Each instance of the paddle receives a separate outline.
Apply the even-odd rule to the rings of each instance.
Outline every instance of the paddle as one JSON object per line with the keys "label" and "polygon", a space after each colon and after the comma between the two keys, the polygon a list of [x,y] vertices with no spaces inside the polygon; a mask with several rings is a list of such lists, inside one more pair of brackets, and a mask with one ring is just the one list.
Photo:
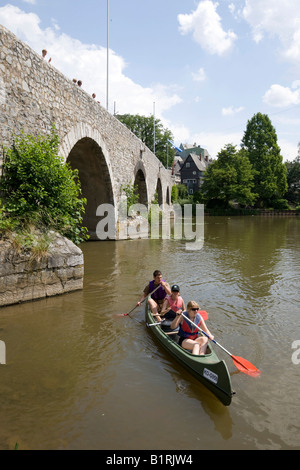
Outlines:
{"label": "paddle", "polygon": [[[208,320],[208,315],[206,311],[198,311],[198,313],[200,313],[203,320]],[[152,326],[161,325],[161,322],[157,322],[155,323],[148,324],[147,322],[147,326]],[[164,316],[160,314],[152,314],[152,316],[155,316],[160,315],[162,317],[162,321],[164,320]]]}
{"label": "paddle", "polygon": [[151,324],[147,323],[146,324],[147,328],[148,327],[161,325],[161,322],[156,322],[154,323],[149,323]]}
{"label": "paddle", "polygon": [[[127,316],[132,312],[139,306],[137,305],[131,309],[128,313],[116,314],[114,315],[117,316]],[[145,300],[147,298],[151,295],[157,290],[158,290],[160,286],[161,288],[161,283],[160,285],[156,287],[153,291],[140,302],[142,304]]]}
{"label": "paddle", "polygon": [[197,312],[201,315],[202,319],[206,321],[207,319],[208,321],[208,315],[206,311],[202,310],[201,310]]}
{"label": "paddle", "polygon": [[202,329],[186,316],[182,313],[182,316],[193,325],[207,337],[214,343],[220,347],[223,351],[230,355],[234,363],[238,370],[242,372],[251,376],[257,376],[261,373],[259,369],[258,369],[252,364],[247,360],[237,356],[233,356],[232,354],[216,341],[214,339],[210,339],[208,334],[203,331]]}

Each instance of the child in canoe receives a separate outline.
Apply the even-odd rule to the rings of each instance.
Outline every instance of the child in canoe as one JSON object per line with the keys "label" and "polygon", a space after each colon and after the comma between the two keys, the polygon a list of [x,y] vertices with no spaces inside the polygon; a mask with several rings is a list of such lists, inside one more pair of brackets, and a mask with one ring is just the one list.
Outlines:
{"label": "child in canoe", "polygon": [[180,289],[178,285],[174,284],[171,288],[171,295],[166,296],[163,303],[161,311],[161,315],[163,318],[163,320],[173,320],[176,318],[176,314],[177,312],[181,312],[185,310],[185,306],[183,298],[180,295]]}

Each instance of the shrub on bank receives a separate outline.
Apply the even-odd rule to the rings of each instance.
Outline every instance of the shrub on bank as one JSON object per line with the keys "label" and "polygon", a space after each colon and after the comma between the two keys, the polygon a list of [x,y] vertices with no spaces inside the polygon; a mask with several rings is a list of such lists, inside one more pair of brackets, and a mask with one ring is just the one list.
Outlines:
{"label": "shrub on bank", "polygon": [[290,210],[290,207],[288,201],[285,199],[278,199],[272,202],[273,209],[280,210]]}
{"label": "shrub on bank", "polygon": [[59,140],[53,125],[49,136],[35,136],[22,134],[16,137],[12,148],[4,148],[4,159],[0,181],[0,200],[1,204],[0,217],[0,229],[2,233],[10,233],[15,232],[25,235],[24,244],[38,232],[45,233],[51,230],[56,231],[70,239],[77,245],[88,238],[87,229],[82,226],[82,220],[85,209],[86,199],[82,197],[80,182],[78,176],[78,170],[72,170],[69,164],[64,162],[58,154]]}

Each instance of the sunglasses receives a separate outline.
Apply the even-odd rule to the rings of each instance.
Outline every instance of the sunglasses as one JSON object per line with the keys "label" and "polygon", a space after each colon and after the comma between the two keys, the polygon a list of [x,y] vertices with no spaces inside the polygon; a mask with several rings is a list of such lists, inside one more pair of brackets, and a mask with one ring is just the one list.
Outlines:
{"label": "sunglasses", "polygon": [[199,309],[197,308],[193,308],[190,310],[196,311]]}

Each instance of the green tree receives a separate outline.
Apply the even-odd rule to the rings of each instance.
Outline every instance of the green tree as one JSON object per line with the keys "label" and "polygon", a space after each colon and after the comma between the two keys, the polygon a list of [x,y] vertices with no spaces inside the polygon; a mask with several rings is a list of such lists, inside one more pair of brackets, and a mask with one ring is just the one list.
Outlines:
{"label": "green tree", "polygon": [[234,158],[234,166],[237,174],[235,183],[232,189],[232,195],[233,199],[237,201],[240,205],[245,207],[254,205],[258,195],[254,191],[254,177],[251,164],[244,150],[240,149],[237,153]]}
{"label": "green tree", "polygon": [[0,182],[0,196],[2,203],[2,220],[4,213],[7,219],[18,221],[15,227],[21,228],[29,224],[34,225],[40,229],[54,229],[78,244],[88,238],[86,228],[81,225],[87,199],[81,198],[81,189],[77,170],[73,170],[58,154],[59,140],[53,125],[50,136],[38,136],[26,135],[16,136],[14,144],[10,149],[6,149]]}
{"label": "green tree", "polygon": [[177,202],[178,198],[178,189],[177,185],[173,185],[172,187],[171,194],[171,199],[172,203],[173,203]]}
{"label": "green tree", "polygon": [[226,208],[229,204],[229,202],[234,200],[243,206],[248,206],[254,203],[256,196],[253,192],[253,177],[251,165],[243,150],[237,151],[235,146],[228,144],[217,155],[218,159],[210,164],[205,173],[205,178],[201,188],[201,192],[203,199],[208,205]]}
{"label": "green tree", "polygon": [[289,162],[285,162],[287,170],[287,180],[288,188],[287,192],[285,196],[289,201],[295,204],[300,204],[300,142],[298,145],[298,155],[293,161]]}
{"label": "green tree", "polygon": [[287,189],[286,168],[282,161],[282,157],[280,153],[280,149],[277,143],[277,134],[268,116],[257,112],[248,123],[242,141],[242,146],[246,151],[254,173],[254,192],[258,194],[257,206],[266,206],[281,198],[285,193]]}
{"label": "green tree", "polygon": [[182,184],[178,184],[177,186],[178,194],[178,201],[184,201],[190,198],[189,196],[188,187],[186,185]]}
{"label": "green tree", "polygon": [[[154,151],[154,126],[153,117],[147,117],[136,114],[136,115],[125,114],[116,116],[119,120],[139,138],[142,140],[151,151]],[[163,127],[163,125],[159,119],[155,119],[155,154],[165,167],[172,165],[175,155],[175,151],[168,141],[173,140],[173,136],[170,130]]]}

